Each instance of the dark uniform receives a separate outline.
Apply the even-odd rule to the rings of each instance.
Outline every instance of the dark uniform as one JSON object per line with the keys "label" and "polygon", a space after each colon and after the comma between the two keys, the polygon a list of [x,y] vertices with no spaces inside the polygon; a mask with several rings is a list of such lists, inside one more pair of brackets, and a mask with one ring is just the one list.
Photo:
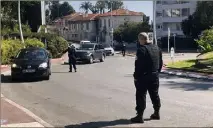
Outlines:
{"label": "dark uniform", "polygon": [[163,63],[162,57],[162,53],[158,46],[151,44],[144,44],[146,45],[141,45],[139,46],[136,54],[135,67],[134,77],[135,81],[136,93],[136,109],[138,116],[135,116],[137,117],[131,119],[133,123],[134,122],[139,122],[143,123],[143,114],[146,107],[146,98],[147,90],[149,94],[152,102],[155,113],[151,115],[152,120],[153,119],[160,119],[159,112],[161,105],[159,96],[158,92],[159,88],[159,73],[161,70]]}
{"label": "dark uniform", "polygon": [[125,56],[126,50],[126,46],[124,42],[122,45],[122,55]]}
{"label": "dark uniform", "polygon": [[77,69],[76,68],[76,52],[74,47],[72,47],[70,48],[69,46],[68,50],[69,64],[69,68],[71,73],[72,71],[72,65],[76,73]]}

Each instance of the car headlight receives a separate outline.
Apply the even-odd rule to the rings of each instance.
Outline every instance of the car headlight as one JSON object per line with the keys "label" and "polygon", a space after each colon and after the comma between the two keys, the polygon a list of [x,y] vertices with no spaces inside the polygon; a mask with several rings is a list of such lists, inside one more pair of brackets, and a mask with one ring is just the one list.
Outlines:
{"label": "car headlight", "polygon": [[41,64],[40,63],[39,68],[47,68],[48,66],[49,65],[45,62]]}
{"label": "car headlight", "polygon": [[12,64],[12,68],[17,68],[19,66],[16,64]]}

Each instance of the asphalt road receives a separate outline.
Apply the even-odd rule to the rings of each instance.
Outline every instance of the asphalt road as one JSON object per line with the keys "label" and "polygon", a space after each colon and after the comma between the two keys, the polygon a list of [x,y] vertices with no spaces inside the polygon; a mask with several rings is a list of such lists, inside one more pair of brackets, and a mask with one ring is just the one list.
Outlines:
{"label": "asphalt road", "polygon": [[[128,119],[135,115],[135,91],[132,74],[134,69],[133,67],[134,61],[134,57],[122,57],[118,55],[113,57],[109,57],[102,63],[97,63],[89,65],[78,65],[78,73],[68,73],[68,65],[54,65],[52,71],[53,73],[49,81],[41,81],[17,83],[11,83],[6,75],[2,78],[1,91],[4,96],[27,108],[47,122],[55,126],[69,126],[73,127],[78,126],[86,127],[91,126],[105,127],[110,126],[148,127],[152,126],[159,127],[176,127],[180,126],[191,127],[198,127],[213,126],[213,82],[202,81],[173,77],[174,76],[161,75],[161,81],[160,94],[162,102],[161,117],[160,121],[147,121],[143,124],[130,124]],[[147,120],[153,111],[149,96],[147,94],[147,108],[144,117]]]}

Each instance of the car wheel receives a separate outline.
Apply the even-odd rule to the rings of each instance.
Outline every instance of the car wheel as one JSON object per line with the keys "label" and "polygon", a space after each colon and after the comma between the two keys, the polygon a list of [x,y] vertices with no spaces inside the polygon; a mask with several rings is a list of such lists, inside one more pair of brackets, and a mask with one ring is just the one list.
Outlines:
{"label": "car wheel", "polygon": [[114,53],[112,53],[112,56],[114,56]]}
{"label": "car wheel", "polygon": [[49,80],[50,79],[50,75],[46,76],[45,75],[44,80]]}
{"label": "car wheel", "polygon": [[89,63],[92,64],[94,59],[93,60],[93,56],[90,56]]}
{"label": "car wheel", "polygon": [[104,62],[105,58],[105,56],[103,54],[100,60],[100,62]]}

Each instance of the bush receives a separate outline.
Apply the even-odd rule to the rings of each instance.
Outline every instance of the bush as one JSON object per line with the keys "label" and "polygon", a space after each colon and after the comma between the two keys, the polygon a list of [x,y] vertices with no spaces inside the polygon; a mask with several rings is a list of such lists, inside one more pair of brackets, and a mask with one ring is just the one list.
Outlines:
{"label": "bush", "polygon": [[7,40],[3,40],[1,46],[1,63],[4,64],[9,64],[10,62],[10,58],[16,55],[17,55],[18,51],[25,47],[27,48],[28,47],[40,47],[44,48],[44,44],[42,42],[35,38],[31,39],[26,39],[24,44],[20,42],[22,41],[18,40],[13,40],[9,39]]}
{"label": "bush", "polygon": [[196,40],[197,44],[202,48],[203,52],[208,52],[213,51],[213,29],[207,29],[209,30],[205,30],[202,34],[199,40]]}
{"label": "bush", "polygon": [[29,47],[39,47],[44,48],[44,43],[43,43],[37,39],[36,38],[32,38],[32,39],[29,38],[25,40],[25,44],[26,48]]}
{"label": "bush", "polygon": [[1,63],[4,64],[8,64],[10,63],[10,59],[11,57],[16,55],[20,49],[24,48],[24,45],[22,44],[20,40],[3,40],[1,46]]}

